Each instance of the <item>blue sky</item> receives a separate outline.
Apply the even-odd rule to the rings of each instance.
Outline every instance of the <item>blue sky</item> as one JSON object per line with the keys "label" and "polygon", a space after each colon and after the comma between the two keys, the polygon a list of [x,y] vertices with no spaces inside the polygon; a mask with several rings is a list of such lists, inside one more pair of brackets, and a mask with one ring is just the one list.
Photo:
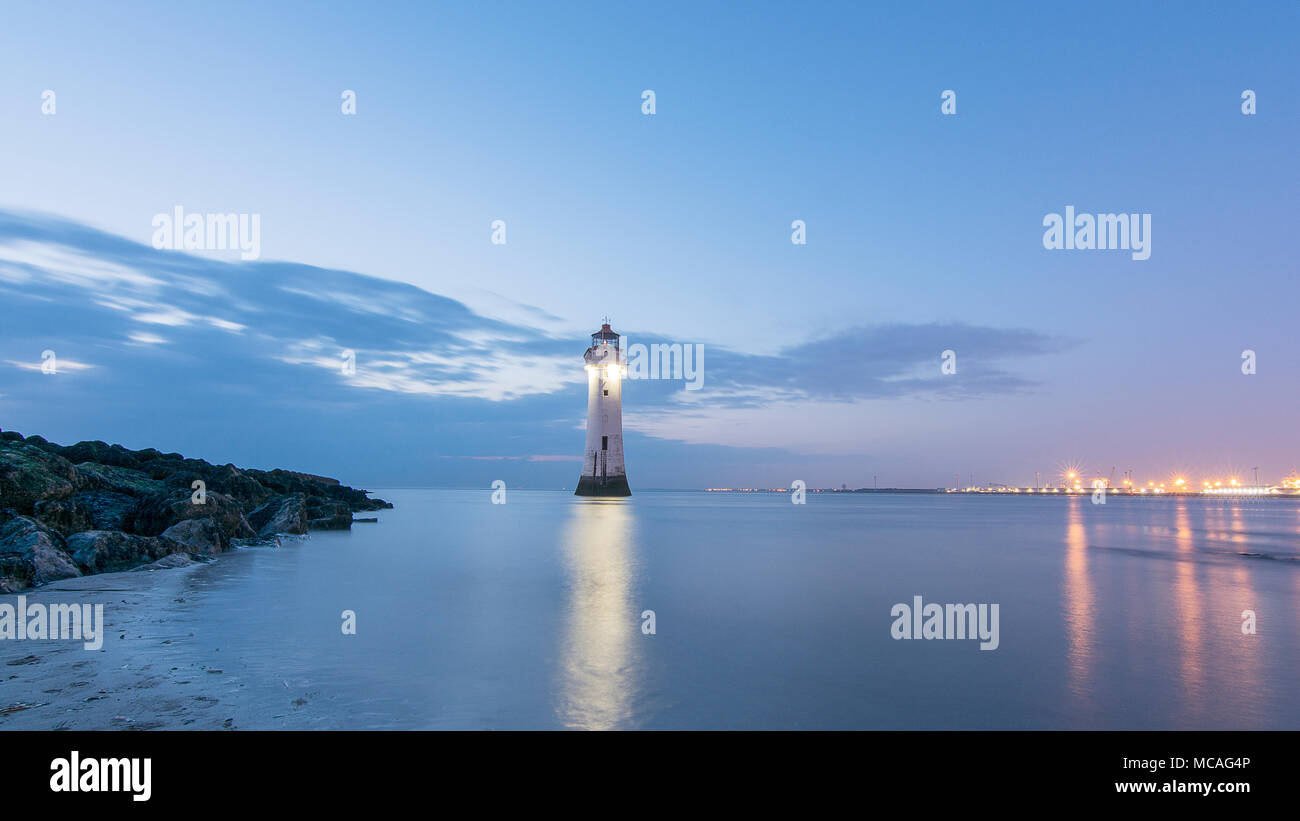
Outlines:
{"label": "blue sky", "polygon": [[[727,6],[713,4],[122,5],[13,4],[0,37],[0,197],[10,276],[0,280],[0,425],[57,439],[98,438],[245,463],[325,470],[365,483],[476,485],[497,478],[537,486],[571,484],[576,464],[532,458],[580,455],[584,402],[579,355],[602,314],[634,337],[706,344],[706,389],[639,383],[627,390],[628,464],[634,488],[761,483],[944,485],[955,473],[1024,484],[1068,461],[1145,476],[1248,469],[1279,476],[1300,462],[1300,438],[1286,422],[1299,400],[1294,326],[1300,288],[1292,240],[1297,201],[1300,82],[1296,4],[1094,4],[1065,12],[1034,4]],[[408,383],[339,383],[325,367],[281,349],[313,340],[376,353],[469,351],[494,363],[453,392],[446,372],[408,367]],[[263,259],[252,264],[152,250],[152,217],[181,204],[188,211],[260,213]],[[1042,218],[1069,205],[1085,212],[1151,213],[1152,258],[1141,262],[1119,251],[1044,251]],[[104,308],[105,292],[244,325],[240,332],[194,320],[146,329],[157,310]],[[36,362],[52,338],[93,368],[49,378],[4,362]],[[150,417],[178,376],[204,399],[174,426]],[[105,258],[162,284],[111,276],[73,282],[48,272]],[[273,330],[237,304],[279,314],[295,277],[306,283]],[[174,276],[249,285],[242,291],[187,290]],[[356,309],[420,305],[421,323]],[[501,334],[524,367],[507,367],[483,334]],[[332,301],[300,264],[336,272]],[[957,350],[959,374],[938,383],[941,350]],[[357,115],[340,115],[341,90],[356,90]],[[808,223],[808,245],[789,243],[793,219]],[[1244,348],[1258,352],[1258,374],[1239,373]],[[488,242],[494,219],[508,222],[507,245]],[[942,90],[957,91],[957,115],[940,114]],[[1240,93],[1255,90],[1259,113],[1242,115]],[[42,90],[57,92],[57,114],[41,115]],[[656,91],[656,115],[641,114],[641,90]],[[395,290],[368,277],[414,285],[428,294]],[[132,332],[167,340],[133,344]]]}

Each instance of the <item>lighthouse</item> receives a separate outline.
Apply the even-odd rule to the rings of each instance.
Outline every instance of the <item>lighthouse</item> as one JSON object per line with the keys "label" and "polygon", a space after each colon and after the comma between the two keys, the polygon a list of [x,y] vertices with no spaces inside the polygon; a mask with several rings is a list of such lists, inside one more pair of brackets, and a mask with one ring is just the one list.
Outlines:
{"label": "lighthouse", "polygon": [[621,415],[621,393],[626,364],[620,345],[620,338],[607,321],[591,337],[591,345],[583,355],[588,378],[588,412],[583,466],[575,496],[631,496],[624,461]]}

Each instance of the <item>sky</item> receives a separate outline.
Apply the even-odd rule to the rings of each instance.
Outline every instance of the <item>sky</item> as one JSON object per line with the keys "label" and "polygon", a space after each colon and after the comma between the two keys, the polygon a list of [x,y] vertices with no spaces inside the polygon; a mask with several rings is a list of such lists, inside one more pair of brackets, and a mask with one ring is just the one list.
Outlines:
{"label": "sky", "polygon": [[[642,4],[130,4],[7,4],[0,54],[0,426],[61,441],[101,439],[253,466],[309,469],[363,485],[573,487],[583,444],[585,393],[581,354],[603,315],[634,340],[705,345],[705,386],[636,381],[624,391],[627,463],[632,489],[722,486],[931,486],[1055,478],[1067,465],[1161,481],[1174,474],[1280,477],[1300,465],[1300,437],[1291,421],[1300,398],[1294,217],[1299,199],[1300,7],[1295,4],[1101,3],[1063,11],[1040,4]],[[154,215],[184,211],[260,215],[260,256],[154,249]],[[1046,250],[1043,218],[1066,210],[1151,215],[1151,258],[1137,261],[1125,250]],[[45,349],[67,366],[51,376],[38,370]],[[356,374],[337,372],[342,349],[356,351]],[[805,222],[807,244],[791,243],[793,220]],[[1256,114],[1242,114],[1242,90],[1255,92]],[[956,114],[941,113],[943,91],[956,92]],[[956,374],[941,373],[942,351],[955,352]],[[1242,374],[1242,351],[1256,352],[1256,373]],[[343,91],[355,91],[356,114],[341,113]],[[493,221],[506,222],[506,244],[491,242]],[[655,113],[643,114],[643,90],[655,91]],[[42,113],[44,90],[55,92],[55,113]]]}

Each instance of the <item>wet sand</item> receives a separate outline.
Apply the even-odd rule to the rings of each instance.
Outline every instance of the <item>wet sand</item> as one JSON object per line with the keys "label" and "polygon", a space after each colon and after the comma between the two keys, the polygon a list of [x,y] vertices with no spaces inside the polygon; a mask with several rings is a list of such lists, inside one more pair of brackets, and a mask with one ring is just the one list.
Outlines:
{"label": "wet sand", "polygon": [[[169,729],[219,730],[245,727],[298,729],[312,726],[309,693],[296,691],[291,681],[249,677],[241,661],[196,635],[197,600],[212,573],[248,572],[259,552],[297,548],[291,541],[284,548],[252,547],[228,552],[209,562],[168,569],[126,571],[69,579],[23,593],[29,603],[103,604],[104,636],[101,649],[87,650],[82,640],[0,640],[0,730],[132,730]],[[282,704],[278,714],[264,708]],[[16,604],[16,595],[3,598]]]}

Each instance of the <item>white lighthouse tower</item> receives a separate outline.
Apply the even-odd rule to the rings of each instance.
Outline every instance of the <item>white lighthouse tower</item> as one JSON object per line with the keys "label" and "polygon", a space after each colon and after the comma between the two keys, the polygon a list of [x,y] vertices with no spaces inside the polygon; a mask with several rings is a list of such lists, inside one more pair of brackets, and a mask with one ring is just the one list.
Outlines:
{"label": "white lighthouse tower", "polygon": [[598,332],[592,334],[592,343],[583,356],[588,377],[588,413],[583,466],[575,496],[631,496],[624,461],[621,415],[621,393],[626,364],[619,342],[620,338],[606,321]]}

